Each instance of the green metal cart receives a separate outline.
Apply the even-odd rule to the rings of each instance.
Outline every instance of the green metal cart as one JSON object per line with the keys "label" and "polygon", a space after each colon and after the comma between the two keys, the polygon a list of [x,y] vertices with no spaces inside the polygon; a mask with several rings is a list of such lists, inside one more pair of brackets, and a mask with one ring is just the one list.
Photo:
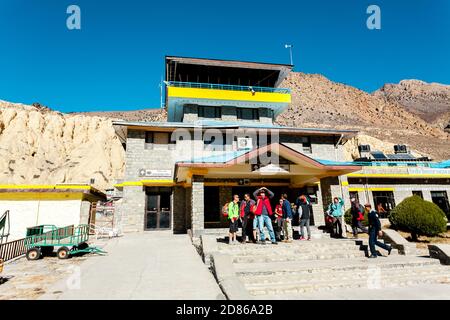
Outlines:
{"label": "green metal cart", "polygon": [[39,225],[27,229],[26,239],[25,237],[26,256],[28,260],[38,260],[41,256],[51,254],[57,247],[57,257],[60,259],[66,259],[75,254],[82,253],[90,253],[105,254],[106,252],[94,246],[89,246],[87,242],[89,238],[89,225],[80,225],[76,227],[72,225],[60,228],[53,225]]}

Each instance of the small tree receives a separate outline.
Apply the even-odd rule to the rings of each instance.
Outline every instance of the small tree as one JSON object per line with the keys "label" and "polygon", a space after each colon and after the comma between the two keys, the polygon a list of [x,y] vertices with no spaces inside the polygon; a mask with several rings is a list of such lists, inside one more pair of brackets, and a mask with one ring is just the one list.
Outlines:
{"label": "small tree", "polygon": [[411,233],[411,237],[413,241],[417,241],[419,235],[430,236],[435,236],[446,231],[447,219],[444,212],[435,204],[431,202],[423,200],[421,197],[415,195],[410,197],[406,198],[391,211],[389,218],[391,225],[396,229]]}

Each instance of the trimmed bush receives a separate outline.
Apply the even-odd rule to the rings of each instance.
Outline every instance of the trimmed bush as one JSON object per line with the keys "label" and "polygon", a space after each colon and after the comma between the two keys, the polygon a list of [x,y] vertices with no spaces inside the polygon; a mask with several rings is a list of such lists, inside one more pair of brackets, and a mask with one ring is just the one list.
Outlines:
{"label": "trimmed bush", "polygon": [[446,231],[447,229],[447,219],[445,213],[435,204],[431,202],[423,200],[421,197],[415,195],[405,199],[392,210],[389,219],[393,228],[407,232],[410,232],[413,240],[417,240],[418,236],[422,235],[429,236],[435,236]]}
{"label": "trimmed bush", "polygon": [[[344,214],[344,217],[346,224],[351,225],[352,221],[351,209],[347,209]],[[362,225],[364,226],[368,226],[368,214],[365,210],[364,212],[364,220],[362,221]]]}

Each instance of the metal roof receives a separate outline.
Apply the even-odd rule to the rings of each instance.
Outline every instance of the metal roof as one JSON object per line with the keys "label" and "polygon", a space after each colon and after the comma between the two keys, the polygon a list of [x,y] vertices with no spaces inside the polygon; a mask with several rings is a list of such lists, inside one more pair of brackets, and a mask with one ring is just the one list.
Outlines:
{"label": "metal roof", "polygon": [[350,135],[355,134],[359,131],[353,130],[339,130],[333,129],[311,128],[304,128],[292,127],[277,125],[260,123],[232,122],[206,120],[202,120],[193,123],[177,122],[144,122],[122,121],[113,121],[113,126],[139,127],[176,129],[177,128],[240,128],[268,129],[279,130],[312,134],[345,134]]}

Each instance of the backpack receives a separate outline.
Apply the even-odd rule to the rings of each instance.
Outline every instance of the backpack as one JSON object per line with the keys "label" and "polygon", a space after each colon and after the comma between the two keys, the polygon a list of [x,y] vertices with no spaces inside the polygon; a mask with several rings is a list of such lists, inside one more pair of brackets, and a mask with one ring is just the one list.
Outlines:
{"label": "backpack", "polygon": [[226,203],[222,208],[222,214],[224,217],[228,217],[228,209],[229,203]]}
{"label": "backpack", "polygon": [[364,220],[364,216],[362,207],[361,205],[358,211],[358,214],[357,221],[362,221]]}

